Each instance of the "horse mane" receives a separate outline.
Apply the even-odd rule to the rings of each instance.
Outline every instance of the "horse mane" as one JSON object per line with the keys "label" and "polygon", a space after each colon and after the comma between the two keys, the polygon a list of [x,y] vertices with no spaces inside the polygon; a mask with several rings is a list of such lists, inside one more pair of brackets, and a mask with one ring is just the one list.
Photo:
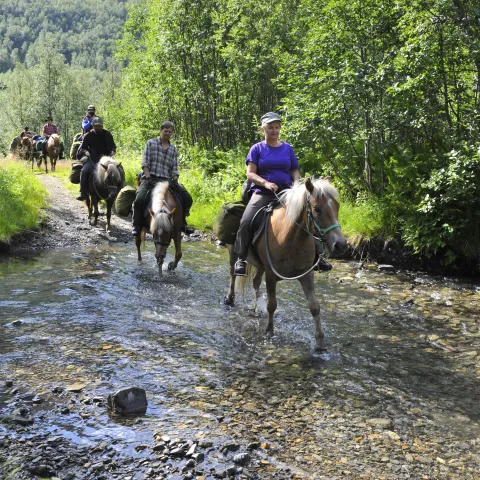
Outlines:
{"label": "horse mane", "polygon": [[153,214],[152,232],[157,230],[161,230],[169,232],[173,229],[173,223],[170,219],[169,212],[164,211],[164,203],[166,200],[168,189],[168,182],[159,182],[154,188],[152,194],[152,208],[154,215]]}
{"label": "horse mane", "polygon": [[52,139],[54,145],[59,145],[60,143],[60,138],[58,134],[53,133],[50,137],[50,139]]}
{"label": "horse mane", "polygon": [[[286,216],[292,223],[298,220],[305,207],[307,190],[305,186],[305,179],[298,180],[292,188],[284,190],[279,197],[286,205]],[[333,199],[339,203],[340,199],[337,189],[326,180],[312,178],[311,179],[314,186],[312,194],[317,198],[323,194]]]}
{"label": "horse mane", "polygon": [[[100,160],[98,165],[94,172],[95,176],[95,180],[98,185],[102,183],[106,176],[111,175],[113,176],[116,183],[121,183],[122,180],[120,172],[118,168],[118,163],[112,158],[107,156],[103,156]],[[100,166],[100,164],[108,168],[106,170]]]}

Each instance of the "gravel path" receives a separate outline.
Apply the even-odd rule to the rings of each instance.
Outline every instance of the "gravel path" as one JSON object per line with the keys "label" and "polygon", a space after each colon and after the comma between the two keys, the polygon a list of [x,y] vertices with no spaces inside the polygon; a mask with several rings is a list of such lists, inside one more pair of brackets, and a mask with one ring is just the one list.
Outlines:
{"label": "gravel path", "polygon": [[11,253],[57,248],[73,247],[83,245],[91,245],[116,242],[124,243],[133,242],[131,234],[131,218],[121,217],[112,214],[111,227],[111,234],[109,235],[105,232],[106,218],[104,214],[99,217],[98,225],[94,227],[89,224],[86,204],[75,199],[75,194],[66,188],[61,179],[48,175],[43,174],[37,176],[48,193],[48,206],[44,212],[45,217],[37,231],[29,231],[16,236],[4,249]]}

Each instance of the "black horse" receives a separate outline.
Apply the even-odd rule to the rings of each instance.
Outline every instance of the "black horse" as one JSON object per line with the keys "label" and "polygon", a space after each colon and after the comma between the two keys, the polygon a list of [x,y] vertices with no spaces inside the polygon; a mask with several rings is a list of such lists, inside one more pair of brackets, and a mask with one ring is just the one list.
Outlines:
{"label": "black horse", "polygon": [[[98,202],[101,200],[105,200],[107,207],[107,218],[106,231],[110,234],[110,222],[112,206],[119,192],[123,186],[123,178],[120,169],[122,165],[110,157],[104,156],[100,160],[96,165],[94,170],[88,181],[88,193],[86,203],[88,208],[90,224],[94,226],[97,225],[98,215],[99,217]],[[92,223],[92,215],[94,219]]]}

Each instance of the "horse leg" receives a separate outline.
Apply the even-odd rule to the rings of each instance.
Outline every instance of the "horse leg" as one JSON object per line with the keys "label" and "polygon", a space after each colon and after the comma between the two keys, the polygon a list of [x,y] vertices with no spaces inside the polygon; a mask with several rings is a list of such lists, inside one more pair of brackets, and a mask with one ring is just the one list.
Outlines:
{"label": "horse leg", "polygon": [[141,231],[134,237],[135,240],[135,244],[137,249],[137,253],[138,261],[140,261],[142,260],[141,253],[142,235],[142,231]]}
{"label": "horse leg", "polygon": [[174,238],[175,253],[175,257],[174,261],[169,263],[168,265],[168,269],[170,270],[174,270],[177,266],[179,262],[182,257],[181,240],[181,233],[180,231],[175,233]]}
{"label": "horse leg", "polygon": [[258,268],[254,277],[253,280],[254,295],[255,309],[257,308],[259,297],[260,299],[260,289],[263,275],[264,271],[262,268]]}
{"label": "horse leg", "polygon": [[230,280],[228,294],[224,298],[224,304],[228,306],[234,306],[235,296],[235,282],[234,269],[234,265],[236,258],[234,251],[234,245],[228,245],[229,255],[229,268]]}
{"label": "horse leg", "polygon": [[48,158],[49,157],[45,156],[45,173],[48,173]]}
{"label": "horse leg", "polygon": [[313,318],[315,326],[315,337],[316,341],[315,348],[315,352],[323,353],[327,351],[325,343],[324,332],[322,328],[320,316],[320,306],[314,290],[314,276],[313,271],[299,279],[308,302],[309,308]]}
{"label": "horse leg", "polygon": [[111,213],[113,200],[109,199],[108,198],[106,202],[107,204],[107,210],[106,217],[107,221],[106,226],[106,231],[109,235],[110,233],[110,227]]}
{"label": "horse leg", "polygon": [[99,199],[96,197],[94,197],[93,201],[92,199],[93,204],[94,214],[94,220],[92,225],[95,226],[97,225],[98,221],[99,211],[98,207]]}
{"label": "horse leg", "polygon": [[267,302],[268,322],[267,326],[266,333],[273,335],[274,331],[274,327],[273,320],[274,313],[277,307],[276,290],[277,278],[273,275],[267,275],[266,278]]}

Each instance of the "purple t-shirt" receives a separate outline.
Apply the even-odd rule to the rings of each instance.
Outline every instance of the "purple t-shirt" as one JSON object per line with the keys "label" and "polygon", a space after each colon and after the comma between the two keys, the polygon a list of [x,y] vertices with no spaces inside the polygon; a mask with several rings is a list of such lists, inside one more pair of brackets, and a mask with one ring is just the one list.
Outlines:
{"label": "purple t-shirt", "polygon": [[[249,161],[257,166],[257,174],[269,182],[277,184],[280,189],[289,188],[292,183],[290,171],[300,168],[291,144],[284,142],[279,147],[272,147],[266,144],[264,140],[251,147],[245,161],[248,166]],[[251,190],[261,193],[269,192],[271,191],[256,185],[252,185]]]}

